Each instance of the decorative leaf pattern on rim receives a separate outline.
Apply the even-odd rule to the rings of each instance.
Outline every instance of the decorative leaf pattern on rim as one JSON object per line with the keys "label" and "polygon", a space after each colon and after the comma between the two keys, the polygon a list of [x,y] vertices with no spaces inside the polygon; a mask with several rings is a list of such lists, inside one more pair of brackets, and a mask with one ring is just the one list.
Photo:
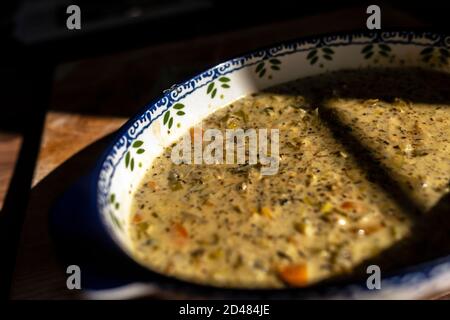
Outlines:
{"label": "decorative leaf pattern on rim", "polygon": [[420,52],[421,58],[421,60],[426,63],[431,67],[441,67],[446,66],[450,63],[449,62],[450,53],[448,49],[444,47],[434,47],[430,46],[425,48]]}
{"label": "decorative leaf pattern on rim", "polygon": [[[206,91],[207,95],[210,95],[211,99],[214,99],[218,93],[218,90],[222,90],[219,88],[225,89],[229,89],[230,87],[230,78],[226,77],[227,76],[223,76],[218,79],[219,84],[218,82],[217,86],[215,81],[214,81],[209,84]],[[223,98],[223,94],[221,94],[220,97]]]}
{"label": "decorative leaf pattern on rim", "polygon": [[[181,103],[177,103],[172,106],[173,110],[172,114],[170,109],[165,112],[163,119],[163,125],[164,125],[168,128],[168,132],[170,135],[170,130],[173,126],[175,120],[174,115],[178,116],[184,116],[185,114],[185,110],[184,112],[185,105]],[[177,126],[180,127],[179,123]]]}
{"label": "decorative leaf pattern on rim", "polygon": [[[133,171],[135,167],[135,159],[133,155],[134,150],[136,155],[140,155],[144,153],[146,149],[142,148],[143,144],[143,140],[137,140],[133,142],[133,143],[130,150],[126,153],[124,161],[125,163],[125,167],[130,169],[130,171]],[[139,163],[139,167],[141,167],[141,163]]]}
{"label": "decorative leaf pattern on rim", "polygon": [[281,69],[281,63],[282,63],[279,59],[275,58],[269,58],[271,59],[261,61],[261,62],[256,65],[255,72],[258,76],[259,78],[263,78],[267,73],[268,75],[268,79],[272,79],[273,78],[272,74],[268,74],[267,71],[280,71]]}
{"label": "decorative leaf pattern on rim", "polygon": [[372,59],[374,60],[374,63],[378,63],[381,59],[388,59],[389,62],[393,62],[395,58],[395,56],[392,52],[392,51],[391,47],[387,44],[381,43],[377,43],[379,44],[369,44],[363,47],[361,51],[361,54],[363,54],[365,60]]}
{"label": "decorative leaf pattern on rim", "polygon": [[308,53],[306,57],[310,64],[311,65],[315,65],[317,62],[319,66],[321,68],[325,67],[324,66],[324,62],[327,61],[331,61],[333,60],[333,56],[335,52],[332,48],[328,47],[323,47],[319,48],[316,48],[312,50]]}

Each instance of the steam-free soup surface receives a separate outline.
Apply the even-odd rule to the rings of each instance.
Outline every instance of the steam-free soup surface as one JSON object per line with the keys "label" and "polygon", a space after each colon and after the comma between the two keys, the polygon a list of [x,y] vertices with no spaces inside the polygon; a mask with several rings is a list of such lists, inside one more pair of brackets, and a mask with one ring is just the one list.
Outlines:
{"label": "steam-free soup surface", "polygon": [[[225,287],[272,288],[287,286],[305,286],[328,278],[350,273],[358,266],[409,235],[414,221],[414,208],[426,212],[448,189],[450,174],[450,155],[449,148],[450,108],[446,101],[450,95],[447,88],[440,87],[442,74],[424,81],[422,71],[414,69],[393,70],[376,69],[335,72],[287,83],[241,99],[219,110],[203,121],[203,129],[252,128],[280,129],[279,171],[274,175],[262,175],[260,165],[242,164],[217,164],[213,165],[175,164],[171,161],[171,147],[167,148],[151,165],[134,195],[130,230],[136,258],[150,269],[191,281]],[[409,81],[398,83],[398,76]],[[386,97],[385,92],[391,92],[396,96]]]}

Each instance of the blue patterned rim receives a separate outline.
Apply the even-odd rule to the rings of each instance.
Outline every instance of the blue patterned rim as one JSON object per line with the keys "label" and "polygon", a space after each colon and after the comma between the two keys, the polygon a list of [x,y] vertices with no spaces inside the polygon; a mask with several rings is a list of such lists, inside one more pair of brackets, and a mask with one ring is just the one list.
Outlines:
{"label": "blue patterned rim", "polygon": [[[165,91],[162,96],[145,106],[119,129],[115,137],[98,161],[91,175],[90,190],[90,204],[95,210],[95,215],[100,216],[100,212],[108,202],[108,195],[116,167],[126,153],[124,152],[120,157],[116,157],[118,150],[124,147],[129,147],[136,138],[140,136],[151,123],[160,117],[164,112],[153,118],[152,115],[161,110],[166,111],[178,101],[186,97],[194,91],[206,86],[217,78],[248,66],[254,65],[265,59],[279,57],[296,52],[312,50],[312,47],[304,48],[305,45],[312,45],[316,48],[344,46],[356,44],[362,45],[375,43],[392,44],[411,44],[423,47],[450,47],[450,35],[426,31],[390,31],[376,32],[360,31],[358,32],[347,32],[302,38],[257,50],[229,60],[205,71]],[[359,297],[369,292],[365,284],[360,282],[329,285],[325,284],[314,285],[306,288],[266,289],[226,289],[186,282],[148,270],[152,275],[152,281],[156,278],[159,284],[173,288],[194,292],[211,297],[268,297],[274,298],[329,297],[352,298]],[[382,283],[383,288],[403,288],[421,285],[443,273],[450,271],[450,255],[442,258],[404,269],[390,274],[383,278]],[[415,41],[427,39],[427,43]],[[363,41],[357,41],[363,37],[368,39]],[[103,222],[102,229],[108,229]],[[124,258],[131,259],[123,252]]]}

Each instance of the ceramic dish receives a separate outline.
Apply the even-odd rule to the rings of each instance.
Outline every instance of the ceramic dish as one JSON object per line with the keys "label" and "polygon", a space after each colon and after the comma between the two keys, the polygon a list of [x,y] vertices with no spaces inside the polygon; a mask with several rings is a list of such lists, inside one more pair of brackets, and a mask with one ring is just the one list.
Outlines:
{"label": "ceramic dish", "polygon": [[[105,247],[118,252],[119,259],[133,261],[130,257],[129,218],[132,195],[152,160],[163,151],[164,147],[175,141],[191,127],[216,110],[241,97],[287,81],[336,70],[361,68],[373,66],[438,68],[442,71],[449,72],[447,51],[450,44],[450,36],[428,32],[393,31],[377,33],[368,32],[346,33],[301,39],[260,50],[229,60],[165,91],[161,97],[149,104],[121,128],[110,146],[98,161],[95,170],[85,179],[83,191],[88,204],[84,209],[83,217],[88,220],[89,229],[83,235],[94,241],[103,242]],[[303,298],[422,298],[450,288],[450,256],[383,277],[381,290],[367,290],[365,283],[343,284],[296,289],[266,290],[244,290],[224,289],[188,283],[146,270],[139,269],[137,263],[131,262],[139,270],[138,275],[127,283],[129,290],[147,291],[165,285],[187,292],[195,292],[201,296],[236,297]],[[80,237],[80,231],[74,231],[74,223],[65,233]],[[221,86],[225,77],[227,86]]]}

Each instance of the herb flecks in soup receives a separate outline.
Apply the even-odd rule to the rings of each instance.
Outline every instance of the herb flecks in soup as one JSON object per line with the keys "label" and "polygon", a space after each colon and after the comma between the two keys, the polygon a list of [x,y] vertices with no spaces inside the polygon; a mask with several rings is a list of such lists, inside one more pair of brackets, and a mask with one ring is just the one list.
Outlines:
{"label": "herb flecks in soup", "polygon": [[[355,267],[406,237],[410,232],[414,218],[377,178],[377,171],[385,167],[394,172],[393,181],[403,186],[410,177],[413,182],[408,194],[426,208],[449,189],[440,182],[448,182],[450,170],[446,167],[450,162],[448,135],[450,119],[449,107],[424,101],[404,103],[379,96],[376,90],[368,97],[370,86],[379,86],[380,77],[393,80],[400,72],[410,72],[412,80],[421,73],[417,70],[383,70],[379,69],[337,72],[295,81],[241,99],[211,115],[203,121],[203,128],[255,128],[280,129],[279,171],[276,175],[262,176],[258,165],[238,164],[205,165],[175,164],[171,162],[171,147],[167,148],[152,164],[134,195],[130,230],[136,258],[143,264],[156,271],[191,281],[225,287],[272,288],[287,286],[304,286],[335,276],[351,273]],[[323,116],[331,108],[345,128],[354,127],[356,140],[360,140],[370,156],[381,157],[379,169],[363,163]],[[416,188],[417,177],[425,176],[433,192]],[[414,82],[402,84],[401,90],[414,90]],[[433,129],[428,124],[438,120],[439,126]],[[384,126],[393,126],[393,131],[385,132]],[[398,136],[404,129],[406,138]],[[448,162],[440,168],[442,160]]]}
{"label": "herb flecks in soup", "polygon": [[[343,72],[339,80],[346,85],[341,85],[335,94],[323,103],[343,125],[352,128],[352,134],[357,140],[388,172],[420,210],[426,211],[432,208],[445,192],[449,192],[450,170],[450,87],[449,74],[416,70],[415,72],[398,71],[402,80],[401,84],[396,83],[399,78],[390,76],[388,72],[377,72],[370,75],[364,74],[357,76],[350,72]],[[357,84],[362,92],[370,92],[373,98],[352,96],[348,88],[354,88]],[[390,96],[379,95],[383,87],[392,88]],[[329,78],[328,86],[337,88],[336,79]],[[384,85],[373,86],[374,81]],[[372,82],[367,77],[373,77]]]}

